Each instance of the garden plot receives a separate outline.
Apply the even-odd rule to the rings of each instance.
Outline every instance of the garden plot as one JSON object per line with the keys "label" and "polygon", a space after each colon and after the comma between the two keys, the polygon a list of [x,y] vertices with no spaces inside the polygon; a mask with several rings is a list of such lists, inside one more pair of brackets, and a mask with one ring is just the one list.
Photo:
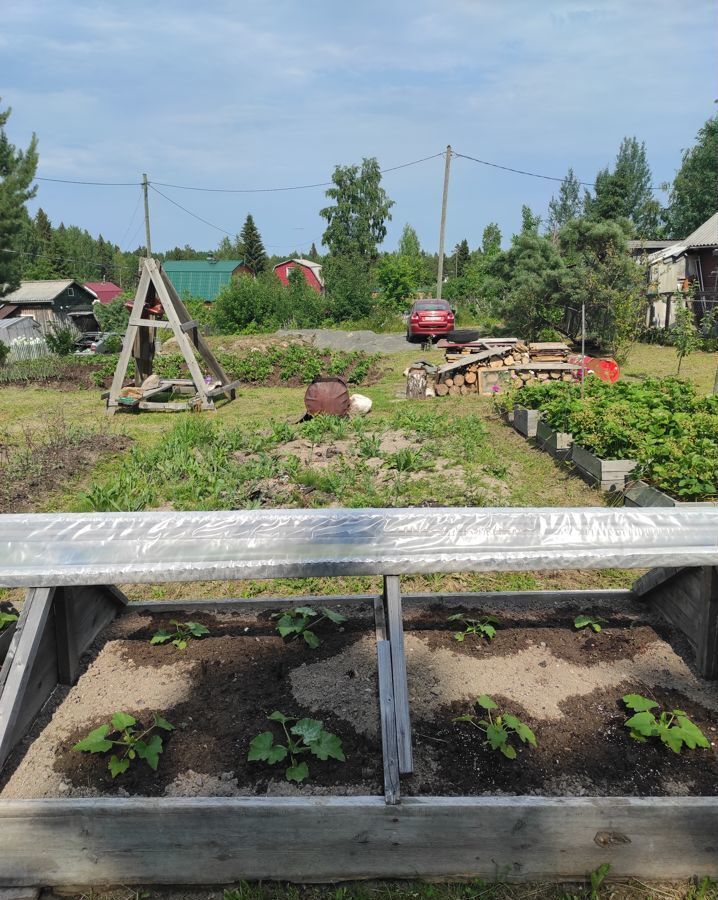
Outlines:
{"label": "garden plot", "polygon": [[[108,627],[97,642],[75,687],[62,690],[7,765],[0,791],[1,799],[103,796],[192,796],[381,795],[382,775],[373,608],[368,604],[345,604],[335,608],[346,616],[345,622],[323,621],[314,628],[319,645],[312,647],[302,634],[284,640],[277,632],[278,619],[266,607],[233,613],[196,613],[191,617],[210,631],[180,649],[171,642],[149,643],[159,631],[174,632],[171,614],[128,611]],[[412,605],[405,610],[405,636],[414,747],[414,775],[403,779],[404,794],[456,796],[497,795],[715,796],[718,792],[718,685],[699,679],[681,656],[681,643],[659,619],[649,621],[638,604],[611,601],[588,609],[565,607],[558,613],[540,604],[497,610]],[[269,729],[278,744],[283,738],[281,725],[266,718],[276,710],[290,716],[321,720],[326,731],[340,738],[344,760],[304,755],[310,774],[299,783],[284,780],[285,760],[274,765],[246,759],[253,739]],[[149,725],[155,712],[175,727],[172,731],[159,731],[165,744],[155,772],[140,758],[114,780],[107,769],[108,754],[80,752],[71,748],[120,710]],[[711,747],[674,753],[657,739],[642,744],[632,739],[623,723],[630,714],[620,699],[629,692],[652,698],[664,709],[682,708],[710,741]],[[475,699],[488,694],[503,711],[515,716],[535,733],[536,747],[514,740],[518,757],[514,761],[491,749],[477,727],[456,718],[476,712]],[[450,615],[481,623],[493,612],[497,617],[494,638],[466,632],[465,621],[448,621]],[[600,632],[573,626],[576,615],[588,613],[605,618]]]}

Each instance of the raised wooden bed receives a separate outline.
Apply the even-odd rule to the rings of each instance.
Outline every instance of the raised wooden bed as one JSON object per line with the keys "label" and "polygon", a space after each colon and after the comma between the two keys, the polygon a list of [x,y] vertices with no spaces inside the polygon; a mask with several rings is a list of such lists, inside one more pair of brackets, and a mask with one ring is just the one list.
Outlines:
{"label": "raised wooden bed", "polygon": [[12,640],[12,636],[15,630],[15,623],[10,623],[0,634],[0,663],[1,665],[6,656]]}
{"label": "raised wooden bed", "polygon": [[629,507],[675,507],[680,506],[701,507],[713,507],[718,506],[718,501],[692,502],[680,501],[641,480],[630,483],[626,488],[624,494],[624,506]]}
{"label": "raised wooden bed", "polygon": [[590,484],[608,492],[623,491],[628,477],[637,464],[636,460],[620,460],[602,459],[574,442],[571,449],[571,459],[582,478]]}
{"label": "raised wooden bed", "polygon": [[[413,769],[399,574],[426,572],[551,570],[559,568],[650,567],[660,562],[683,570],[718,565],[718,510],[631,510],[601,508],[558,510],[280,510],[225,513],[166,513],[0,516],[0,586],[30,587],[0,679],[0,765],[56,685],[76,680],[81,652],[124,607],[120,592],[97,584],[362,574],[384,574],[384,594],[374,598],[385,797],[98,798],[53,800],[0,800],[0,887],[229,882],[244,879],[319,881],[379,877],[495,877],[513,880],[582,878],[601,863],[610,863],[613,877],[682,878],[695,874],[718,876],[718,797],[401,797],[401,777]],[[718,596],[701,598],[702,621],[718,652]],[[189,611],[224,604],[199,602],[155,605]],[[585,598],[579,591],[552,594],[557,603]],[[654,589],[643,582],[642,595],[650,602]],[[447,595],[436,594],[431,601],[446,603]],[[688,592],[692,581],[678,574]],[[682,603],[676,595],[659,602]]]}
{"label": "raised wooden bed", "polygon": [[540,447],[554,457],[561,460],[566,459],[570,454],[573,441],[571,433],[557,432],[544,422],[539,420],[536,433],[536,440]]}
{"label": "raised wooden bed", "polygon": [[519,433],[528,438],[532,438],[536,436],[538,424],[540,417],[540,411],[530,409],[517,405],[514,408],[514,417],[513,426]]}

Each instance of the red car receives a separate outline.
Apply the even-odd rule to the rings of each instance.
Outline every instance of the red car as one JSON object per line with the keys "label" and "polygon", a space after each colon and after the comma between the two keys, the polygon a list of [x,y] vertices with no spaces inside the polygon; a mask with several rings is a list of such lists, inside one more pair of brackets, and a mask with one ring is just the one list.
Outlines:
{"label": "red car", "polygon": [[442,335],[454,330],[455,322],[454,312],[447,301],[439,299],[416,300],[411,309],[407,324],[407,340],[411,342],[417,338],[430,339],[437,335]]}

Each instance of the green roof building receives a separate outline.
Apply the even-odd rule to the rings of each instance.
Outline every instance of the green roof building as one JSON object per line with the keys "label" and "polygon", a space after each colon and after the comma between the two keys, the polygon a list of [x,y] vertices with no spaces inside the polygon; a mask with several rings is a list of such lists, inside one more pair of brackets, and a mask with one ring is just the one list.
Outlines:
{"label": "green roof building", "polygon": [[181,298],[185,299],[189,297],[202,299],[206,302],[213,302],[222,288],[229,283],[233,277],[242,273],[251,275],[251,271],[244,265],[242,260],[217,260],[210,258],[195,260],[167,260],[161,265]]}

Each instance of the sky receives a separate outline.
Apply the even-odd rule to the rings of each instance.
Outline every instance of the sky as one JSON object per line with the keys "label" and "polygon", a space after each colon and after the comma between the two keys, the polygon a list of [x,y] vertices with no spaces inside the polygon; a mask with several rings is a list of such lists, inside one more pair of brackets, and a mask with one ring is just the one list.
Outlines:
{"label": "sky", "polygon": [[[0,98],[14,109],[6,128],[13,143],[25,147],[34,131],[39,140],[39,177],[130,184],[117,186],[81,185],[41,181],[30,211],[42,206],[54,224],[75,224],[131,250],[144,242],[140,179],[148,174],[153,250],[177,246],[216,247],[225,232],[236,234],[251,211],[270,254],[307,253],[313,241],[320,247],[325,188],[247,193],[183,190],[169,185],[242,190],[286,187],[328,182],[335,165],[350,165],[374,155],[384,170],[427,157],[434,158],[384,174],[383,187],[395,202],[384,249],[394,249],[405,222],[414,226],[425,250],[437,250],[445,147],[496,164],[561,178],[571,165],[579,179],[590,183],[600,167],[611,165],[624,135],[645,141],[655,186],[672,179],[699,128],[716,109],[716,0],[658,0],[646,5],[627,0],[401,0],[233,2],[36,0],[3,0],[0,36]],[[523,202],[544,216],[559,183],[515,174],[453,156],[446,228],[447,252],[465,237],[474,249],[487,223],[498,222],[506,242],[519,229]]]}

